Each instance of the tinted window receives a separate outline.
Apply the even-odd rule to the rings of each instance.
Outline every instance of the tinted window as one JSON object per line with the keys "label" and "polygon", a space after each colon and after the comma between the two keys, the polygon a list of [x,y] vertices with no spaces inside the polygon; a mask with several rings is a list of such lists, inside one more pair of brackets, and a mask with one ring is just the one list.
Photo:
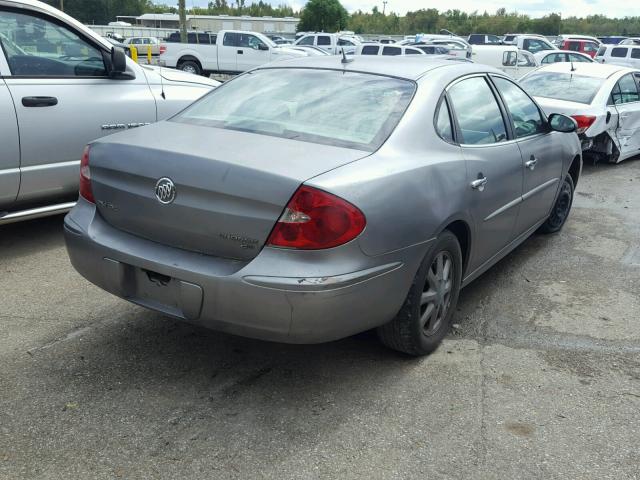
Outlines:
{"label": "tinted window", "polygon": [[405,51],[405,55],[420,54],[422,54],[422,52],[416,49],[410,48],[406,48]]}
{"label": "tinted window", "polygon": [[440,49],[442,47],[426,46],[417,47],[420,49],[426,54],[434,54],[436,48]]}
{"label": "tinted window", "polygon": [[377,55],[379,50],[379,46],[373,45],[367,45],[362,47],[361,54],[364,55]]}
{"label": "tinted window", "polygon": [[631,58],[638,59],[640,59],[640,49],[638,48],[633,48],[631,52]]}
{"label": "tinted window", "polygon": [[562,53],[553,53],[555,54],[550,54],[545,56],[541,63],[544,64],[549,64],[553,63],[566,62],[566,54]]}
{"label": "tinted window", "polygon": [[498,36],[492,35],[488,35],[487,38],[487,43],[490,44],[501,44],[501,40]]}
{"label": "tinted window", "polygon": [[223,43],[224,46],[239,46],[239,39],[240,35],[237,33],[232,33],[228,32],[224,34]]}
{"label": "tinted window", "polygon": [[312,36],[305,36],[296,44],[301,45],[313,45],[314,41],[314,37]]}
{"label": "tinted window", "polygon": [[502,78],[494,78],[494,81],[503,98],[512,118],[514,131],[517,138],[520,138],[545,132],[545,123],[537,107],[534,103],[521,89],[511,82]]}
{"label": "tinted window", "polygon": [[570,42],[566,42],[567,48],[569,50],[576,51],[580,51],[580,42],[572,41],[568,41]]}
{"label": "tinted window", "polygon": [[197,39],[199,44],[210,44],[210,38],[209,34],[203,33],[199,33],[201,34],[197,34]]}
{"label": "tinted window", "polygon": [[462,81],[454,85],[448,90],[462,135],[462,144],[490,144],[507,140],[505,125],[502,115],[492,91],[483,77],[474,77]]}
{"label": "tinted window", "polygon": [[612,49],[611,53],[611,57],[623,58],[627,56],[628,49],[626,48],[621,47],[617,47]]}
{"label": "tinted window", "polygon": [[606,46],[601,46],[597,52],[596,56],[604,56],[604,55],[606,51]]}
{"label": "tinted window", "polygon": [[454,142],[452,124],[449,109],[445,99],[443,99],[439,107],[438,113],[436,121],[436,131],[440,137],[449,142]]}
{"label": "tinted window", "polygon": [[106,76],[106,71],[101,50],[95,47],[72,31],[63,26],[51,22],[40,17],[8,11],[0,11],[0,45],[3,49],[12,75],[21,76],[47,77]]}
{"label": "tinted window", "polygon": [[246,132],[371,151],[377,149],[386,139],[401,118],[414,93],[415,83],[410,81],[369,74],[328,70],[318,70],[283,68],[272,68],[257,71],[241,76],[213,91],[172,119],[172,121]]}
{"label": "tinted window", "polygon": [[612,97],[615,104],[621,104],[635,102],[640,100],[636,83],[632,75],[628,74],[623,77],[618,81],[617,86],[612,93]]}
{"label": "tinted window", "polygon": [[583,76],[574,74],[555,72],[534,72],[520,80],[520,84],[527,92],[535,97],[543,97],[571,101],[579,103],[590,104],[596,94],[599,90],[605,79]]}
{"label": "tinted window", "polygon": [[479,45],[484,43],[484,35],[480,35],[475,34],[471,35],[470,35],[468,39],[468,43],[473,44],[477,44]]}
{"label": "tinted window", "polygon": [[385,46],[383,49],[382,55],[388,55],[390,56],[401,55],[402,51],[400,47],[395,47]]}
{"label": "tinted window", "polygon": [[328,36],[318,36],[317,39],[317,45],[322,46],[332,45],[331,44],[331,38]]}
{"label": "tinted window", "polygon": [[576,54],[569,54],[570,60],[574,62],[589,63],[590,61],[589,59],[584,57],[584,56]]}
{"label": "tinted window", "polygon": [[339,39],[338,41],[338,45],[341,46],[353,46],[356,45],[352,42],[348,40],[344,39]]}
{"label": "tinted window", "polygon": [[535,53],[539,51],[548,50],[552,49],[547,43],[541,40],[535,39],[525,39],[523,42],[523,49]]}

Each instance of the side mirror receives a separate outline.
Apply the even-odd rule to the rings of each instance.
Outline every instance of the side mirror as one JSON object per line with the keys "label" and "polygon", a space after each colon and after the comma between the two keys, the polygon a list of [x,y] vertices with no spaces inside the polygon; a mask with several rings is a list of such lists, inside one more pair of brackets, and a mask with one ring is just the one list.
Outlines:
{"label": "side mirror", "polygon": [[262,43],[259,43],[258,46],[258,50],[262,50],[265,51],[269,50],[269,47],[266,45]]}
{"label": "side mirror", "polygon": [[123,49],[119,47],[114,46],[111,51],[111,66],[110,75],[117,75],[126,72],[126,55]]}
{"label": "side mirror", "polygon": [[548,119],[550,127],[553,131],[556,131],[564,133],[571,133],[577,131],[577,124],[575,120],[565,115],[557,113],[552,113]]}

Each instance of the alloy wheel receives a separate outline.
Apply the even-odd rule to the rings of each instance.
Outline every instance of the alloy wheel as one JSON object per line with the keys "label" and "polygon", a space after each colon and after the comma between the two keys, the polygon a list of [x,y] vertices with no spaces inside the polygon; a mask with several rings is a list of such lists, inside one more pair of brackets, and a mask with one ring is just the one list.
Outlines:
{"label": "alloy wheel", "polygon": [[452,258],[449,252],[445,251],[441,251],[435,257],[429,269],[421,297],[420,306],[420,322],[424,336],[431,336],[438,332],[443,324],[449,310],[451,302],[451,296],[455,274],[454,270],[455,266]]}

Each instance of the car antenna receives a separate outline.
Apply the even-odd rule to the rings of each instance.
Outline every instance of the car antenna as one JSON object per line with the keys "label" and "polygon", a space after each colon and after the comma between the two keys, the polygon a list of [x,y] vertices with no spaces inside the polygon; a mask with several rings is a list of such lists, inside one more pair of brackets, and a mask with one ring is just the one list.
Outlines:
{"label": "car antenna", "polygon": [[350,63],[354,61],[354,58],[347,58],[346,54],[345,53],[344,46],[341,50],[342,56],[341,63],[344,64]]}
{"label": "car antenna", "polygon": [[571,65],[571,72],[577,71],[576,70],[576,69],[574,65],[572,58],[570,61]]}

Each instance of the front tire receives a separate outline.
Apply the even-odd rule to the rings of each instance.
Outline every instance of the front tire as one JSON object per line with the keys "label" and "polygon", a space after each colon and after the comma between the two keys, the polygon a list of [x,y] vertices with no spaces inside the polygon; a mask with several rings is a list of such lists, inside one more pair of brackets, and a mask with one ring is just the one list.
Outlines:
{"label": "front tire", "polygon": [[540,232],[546,234],[555,233],[561,230],[567,219],[572,206],[574,191],[574,184],[571,176],[567,174],[560,188],[560,191],[553,207],[551,213],[545,222],[539,229]]}
{"label": "front tire", "polygon": [[456,236],[446,229],[438,237],[434,245],[423,260],[416,274],[406,299],[401,309],[393,320],[377,329],[378,336],[382,343],[388,347],[408,354],[417,356],[429,354],[435,350],[449,331],[452,316],[457,304],[462,275],[462,256],[460,246]]}

